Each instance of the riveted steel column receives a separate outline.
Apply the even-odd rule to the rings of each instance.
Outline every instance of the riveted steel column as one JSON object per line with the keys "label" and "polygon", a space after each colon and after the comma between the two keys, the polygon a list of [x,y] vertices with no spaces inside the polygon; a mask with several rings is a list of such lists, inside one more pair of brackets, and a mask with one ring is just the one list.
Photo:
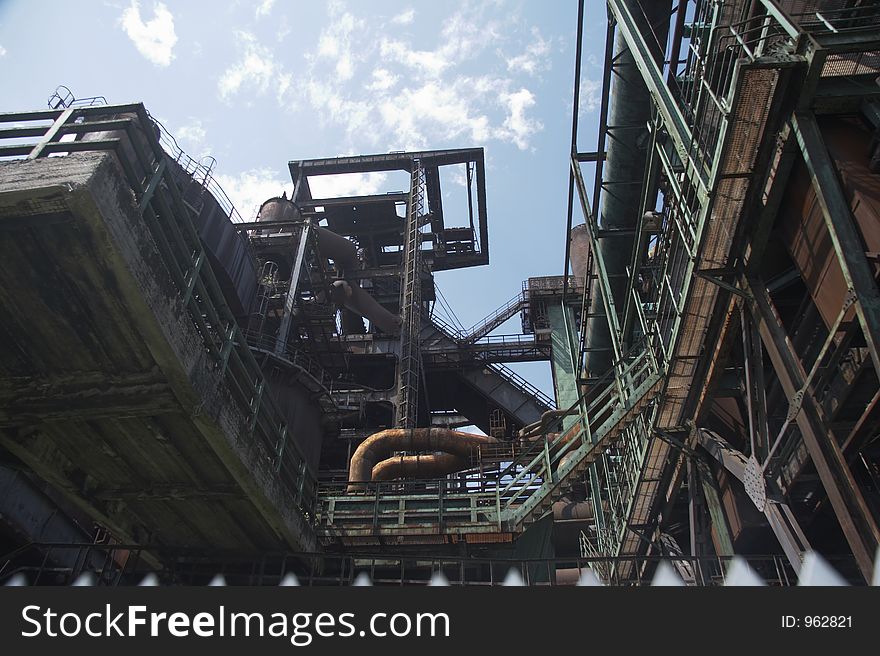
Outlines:
{"label": "riveted steel column", "polygon": [[805,444],[845,536],[863,576],[870,582],[873,572],[873,560],[880,541],[880,531],[852,475],[835,437],[829,430],[820,406],[809,389],[803,389],[807,376],[779,319],[765,286],[762,282],[753,279],[749,281],[752,298],[752,312],[767,353],[786,396],[790,399],[803,390],[803,398],[795,419]]}

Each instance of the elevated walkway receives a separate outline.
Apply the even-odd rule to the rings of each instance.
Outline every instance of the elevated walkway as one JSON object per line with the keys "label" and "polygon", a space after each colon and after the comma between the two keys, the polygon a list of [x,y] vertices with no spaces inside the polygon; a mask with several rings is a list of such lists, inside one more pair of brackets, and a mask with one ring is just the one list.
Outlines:
{"label": "elevated walkway", "polygon": [[562,433],[545,433],[533,441],[496,476],[488,479],[477,474],[442,480],[373,482],[363,492],[345,493],[343,485],[320,488],[316,519],[318,535],[325,544],[440,543],[457,541],[506,542],[524,531],[547,512],[603,453],[620,438],[624,430],[651,406],[660,389],[661,377],[650,350],[629,357],[617,367],[618,377],[596,387],[563,414],[577,414],[577,421],[571,429]]}

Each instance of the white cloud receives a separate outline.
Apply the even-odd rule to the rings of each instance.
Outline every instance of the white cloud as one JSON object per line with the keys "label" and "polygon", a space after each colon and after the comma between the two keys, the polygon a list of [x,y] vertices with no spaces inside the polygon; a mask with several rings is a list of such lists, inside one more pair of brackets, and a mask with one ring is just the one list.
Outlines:
{"label": "white cloud", "polygon": [[581,82],[580,91],[579,114],[595,111],[601,106],[602,80],[595,80],[587,78],[582,78]]}
{"label": "white cloud", "polygon": [[[292,196],[293,186],[289,180],[279,175],[277,171],[269,168],[260,168],[244,171],[236,175],[218,175],[216,179],[244,220],[254,220],[261,204],[270,198],[280,196],[285,192],[288,197]],[[388,177],[388,173],[373,172],[363,173],[317,176],[311,176],[308,181],[313,198],[327,198],[341,196],[371,195],[380,192]]]}
{"label": "white cloud", "polygon": [[535,104],[535,97],[528,89],[523,88],[513,93],[502,94],[501,100],[507,107],[508,115],[503,124],[511,139],[520,149],[528,148],[530,136],[543,128],[541,123],[526,116],[526,110]]}
{"label": "white cloud", "polygon": [[[308,57],[300,86],[323,123],[338,126],[361,151],[365,146],[391,150],[433,147],[463,141],[478,145],[493,139],[508,142],[527,149],[531,138],[543,126],[531,116],[536,102],[534,95],[513,74],[472,76],[473,61],[482,70],[505,69],[507,61],[497,48],[507,37],[504,31],[515,21],[511,16],[500,21],[486,14],[483,4],[467,5],[442,22],[434,44],[418,43],[418,50],[405,37],[384,37],[376,44],[362,28],[364,21],[353,16],[340,3],[334,3],[327,12],[332,27],[319,34],[317,54]],[[514,65],[518,73],[529,67],[536,71],[543,65],[544,49],[550,46],[534,29],[535,38],[531,52],[534,63]],[[371,64],[370,74],[359,84],[346,83],[356,66]]]}
{"label": "white cloud", "polygon": [[292,31],[288,20],[286,15],[283,15],[279,23],[278,24],[278,28],[276,34],[276,39],[278,43],[283,42],[286,38]]}
{"label": "white cloud", "polygon": [[272,197],[281,196],[284,191],[289,197],[292,193],[292,183],[278,175],[276,171],[268,168],[261,168],[248,170],[234,176],[228,175],[217,175],[216,179],[245,221],[253,220],[261,204]]}
{"label": "white cloud", "polygon": [[275,0],[263,0],[256,9],[255,13],[255,17],[257,18],[268,15],[270,13],[275,2]]}
{"label": "white cloud", "polygon": [[306,90],[310,103],[317,109],[321,110],[321,121],[331,121],[344,126],[348,135],[360,131],[367,135],[366,130],[369,126],[369,118],[372,110],[372,106],[368,99],[353,100],[346,96],[341,87],[331,81],[311,77],[306,86]]}
{"label": "white cloud", "polygon": [[313,198],[328,198],[344,196],[351,196],[372,195],[381,191],[383,185],[388,177],[388,173],[374,172],[360,173],[314,176],[309,176],[309,186]]}
{"label": "white cloud", "polygon": [[466,84],[462,82],[445,85],[431,80],[419,87],[405,89],[397,96],[386,100],[380,107],[380,113],[386,127],[393,132],[400,145],[405,149],[423,148],[429,145],[425,132],[428,131],[448,140],[462,136],[477,143],[486,141],[491,135],[489,118],[469,102],[463,92]]}
{"label": "white cloud", "polygon": [[549,60],[550,48],[550,42],[543,39],[540,34],[538,28],[533,28],[532,31],[533,40],[526,48],[525,52],[517,56],[507,59],[507,67],[510,72],[524,72],[530,75],[534,75],[539,72],[548,70],[550,66]]}
{"label": "white cloud", "polygon": [[218,79],[218,91],[221,99],[228,101],[245,87],[259,95],[267,92],[270,87],[274,87],[279,104],[285,104],[287,93],[292,83],[292,74],[285,71],[283,66],[275,60],[273,53],[266,47],[259,43],[255,35],[245,31],[237,31],[234,36],[240,53],[239,59],[225,70]]}
{"label": "white cloud", "polygon": [[448,52],[445,47],[434,51],[418,50],[413,50],[409,44],[402,41],[383,38],[380,43],[380,52],[383,59],[390,62],[412,68],[419,74],[438,77],[454,64],[453,53]]}
{"label": "white cloud", "polygon": [[415,10],[412,8],[408,8],[408,9],[393,17],[391,20],[392,23],[400,25],[407,25],[412,23],[414,19],[415,15]]}
{"label": "white cloud", "polygon": [[384,68],[373,69],[372,76],[373,81],[365,87],[369,90],[381,92],[387,91],[395,85],[400,78]]}
{"label": "white cloud", "polygon": [[4,56],[7,54],[7,50],[1,45],[0,46],[0,56]]}
{"label": "white cloud", "polygon": [[[528,110],[536,103],[534,95],[524,87],[513,92],[511,79],[486,76],[475,78],[460,75],[447,82],[427,81],[419,87],[406,87],[393,97],[386,97],[378,108],[384,126],[392,138],[391,147],[408,150],[430,147],[439,139],[445,141],[464,140],[477,145],[493,139],[513,143],[522,150],[528,148],[531,136],[544,128],[542,124],[528,116]],[[505,118],[500,124],[491,117],[500,111]]]}
{"label": "white cloud", "polygon": [[174,136],[179,145],[190,154],[197,157],[201,157],[209,153],[209,149],[205,148],[205,142],[206,132],[201,120],[197,118],[190,117],[186,123],[178,127],[174,132]]}
{"label": "white cloud", "polygon": [[164,4],[160,2],[154,5],[153,18],[146,22],[141,19],[139,4],[136,0],[132,0],[131,4],[123,13],[121,19],[122,27],[137,49],[145,58],[157,65],[168,66],[174,57],[173,50],[178,38],[175,33],[173,16]]}
{"label": "white cloud", "polygon": [[458,11],[444,21],[440,31],[440,43],[434,50],[415,49],[408,41],[384,38],[380,42],[380,55],[385,61],[412,68],[418,76],[438,77],[451,68],[473,58],[483,50],[496,43],[501,39],[501,35],[498,21],[487,19],[483,16],[484,5],[479,5],[476,11],[470,9]]}
{"label": "white cloud", "polygon": [[276,96],[279,104],[284,104],[287,92],[290,88],[292,80],[292,74],[288,73],[282,73],[278,75],[277,84]]}
{"label": "white cloud", "polygon": [[355,19],[354,15],[344,10],[342,3],[332,2],[329,10],[330,26],[322,31],[319,37],[317,58],[327,58],[334,64],[336,76],[343,82],[351,79],[354,73],[355,63],[358,58],[352,48],[352,35],[357,30],[362,30],[365,25],[365,21]]}

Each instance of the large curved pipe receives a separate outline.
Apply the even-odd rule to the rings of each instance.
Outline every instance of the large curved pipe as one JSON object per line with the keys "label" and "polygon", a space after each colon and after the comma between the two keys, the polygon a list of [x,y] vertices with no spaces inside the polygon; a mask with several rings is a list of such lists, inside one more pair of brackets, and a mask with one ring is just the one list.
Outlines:
{"label": "large curved pipe", "polygon": [[416,455],[398,455],[381,461],[372,468],[371,479],[375,481],[380,481],[404,478],[419,479],[435,478],[467,469],[470,463],[468,458],[453,454],[441,452],[437,453]]}
{"label": "large curved pipe", "polygon": [[323,255],[333,260],[337,267],[346,278],[358,268],[357,249],[354,243],[332,231],[322,227],[316,227],[315,231],[318,247]]}
{"label": "large curved pipe", "polygon": [[332,289],[334,301],[354,312],[370,320],[370,322],[386,333],[393,333],[400,326],[400,317],[393,314],[381,305],[368,293],[358,285],[353,285],[345,280],[335,280]]}
{"label": "large curved pipe", "polygon": [[419,452],[417,451],[441,452],[461,457],[468,457],[474,448],[497,444],[497,440],[491,437],[447,429],[435,428],[418,428],[414,429],[387,429],[371,435],[358,446],[350,460],[348,492],[362,490],[365,483],[371,480],[373,468],[382,460],[386,459],[393,453],[399,451]]}

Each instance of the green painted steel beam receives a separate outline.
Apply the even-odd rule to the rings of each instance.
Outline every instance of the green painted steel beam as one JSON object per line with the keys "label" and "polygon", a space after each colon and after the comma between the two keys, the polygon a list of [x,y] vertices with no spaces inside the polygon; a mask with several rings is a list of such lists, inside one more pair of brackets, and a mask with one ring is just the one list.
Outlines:
{"label": "green painted steel beam", "polygon": [[732,557],[734,553],[733,543],[715,481],[701,472],[698,466],[696,472],[701,484],[704,497],[706,501],[717,542],[718,557]]}
{"label": "green painted steel beam", "polygon": [[[578,386],[579,368],[577,362],[577,356],[572,345],[572,340],[569,328],[574,321],[572,308],[554,304],[548,304],[547,314],[551,330],[551,365],[553,369],[553,378],[556,395],[557,408],[568,408],[578,403],[581,397]],[[576,414],[563,417],[563,431],[567,430],[580,420]]]}

